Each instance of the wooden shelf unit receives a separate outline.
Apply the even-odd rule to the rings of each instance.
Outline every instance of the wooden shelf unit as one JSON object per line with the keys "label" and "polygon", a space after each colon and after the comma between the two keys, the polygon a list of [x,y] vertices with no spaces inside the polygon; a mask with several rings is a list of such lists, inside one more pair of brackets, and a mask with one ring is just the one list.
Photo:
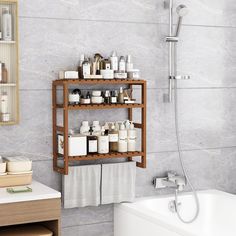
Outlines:
{"label": "wooden shelf unit", "polygon": [[[146,168],[146,80],[115,79],[65,79],[61,80],[57,80],[53,81],[52,88],[52,96],[53,130],[53,170],[61,174],[68,175],[69,163],[71,162],[78,161],[120,158],[127,158],[131,162],[133,157],[140,157],[142,161],[137,162],[137,166],[141,168]],[[108,154],[97,154],[84,156],[80,156],[72,157],[68,156],[68,135],[69,123],[68,118],[70,110],[83,110],[124,109],[128,109],[128,119],[133,121],[133,109],[137,109],[136,108],[141,110],[141,123],[134,123],[136,129],[141,129],[141,151],[123,153],[117,152],[112,152]],[[73,105],[69,105],[68,99],[69,91],[69,86],[72,85],[126,85],[130,88],[133,88],[133,86],[141,86],[141,103],[129,104],[103,104]],[[58,154],[58,149],[57,136],[59,133],[64,135],[64,155]],[[63,126],[58,126],[57,121],[57,110],[62,108],[63,112]],[[58,89],[63,89],[63,104],[57,104],[57,93]],[[63,167],[58,166],[58,160],[62,160],[64,164]]]}

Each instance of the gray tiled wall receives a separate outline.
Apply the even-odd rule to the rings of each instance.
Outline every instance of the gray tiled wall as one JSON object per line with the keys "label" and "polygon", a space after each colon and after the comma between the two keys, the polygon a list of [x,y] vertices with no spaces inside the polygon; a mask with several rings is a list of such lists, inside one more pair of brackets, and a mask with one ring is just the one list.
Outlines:
{"label": "gray tiled wall", "polygon": [[[113,49],[117,49],[120,54],[133,54],[136,66],[141,69],[143,77],[148,83],[148,169],[138,169],[137,180],[137,196],[146,196],[160,193],[152,188],[151,181],[153,176],[162,174],[169,169],[180,170],[176,143],[173,104],[163,103],[163,96],[167,91],[167,46],[164,39],[168,31],[167,21],[168,17],[167,11],[163,9],[163,0],[56,0],[52,1],[44,0],[20,0],[20,89],[20,101],[21,121],[19,126],[0,128],[0,153],[22,153],[34,159],[34,178],[56,189],[61,190],[61,177],[52,171],[51,150],[51,81],[57,78],[57,72],[61,69],[72,69],[78,64],[79,56],[82,52],[93,53],[98,51],[107,56]],[[236,70],[236,5],[234,0],[177,0],[177,3],[185,3],[190,8],[190,13],[184,20],[185,25],[182,29],[178,55],[179,63],[178,67],[180,73],[192,75],[192,79],[188,81],[180,81],[179,86],[179,104],[181,136],[181,145],[185,161],[194,184],[199,189],[216,188],[231,192],[236,194],[236,124],[235,120],[236,112],[236,82],[235,78]],[[111,205],[99,207],[92,207],[80,209],[63,210],[62,218],[63,236],[90,235],[113,236],[113,210]],[[107,113],[102,115],[95,113],[99,119],[115,119],[114,115]],[[88,115],[84,113],[83,117],[87,119]],[[80,119],[74,115],[76,122]]]}

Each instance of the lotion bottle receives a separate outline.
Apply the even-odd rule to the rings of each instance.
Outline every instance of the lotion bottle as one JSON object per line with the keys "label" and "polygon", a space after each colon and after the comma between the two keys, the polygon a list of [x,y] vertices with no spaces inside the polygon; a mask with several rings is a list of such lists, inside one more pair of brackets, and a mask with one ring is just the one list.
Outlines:
{"label": "lotion bottle", "polygon": [[5,41],[11,41],[12,39],[12,17],[11,15],[8,7],[4,8],[3,7],[2,22],[3,39]]}
{"label": "lotion bottle", "polygon": [[89,129],[90,131],[89,122],[88,121],[84,121],[83,120],[82,125],[80,128],[80,134],[87,135],[89,135]]}
{"label": "lotion bottle", "polygon": [[110,56],[111,65],[111,69],[114,71],[118,71],[118,57],[116,51],[113,51],[111,57]]}
{"label": "lotion bottle", "polygon": [[128,151],[131,152],[135,152],[136,150],[136,144],[137,134],[133,123],[132,121],[128,130]]}
{"label": "lotion bottle", "polygon": [[125,73],[126,71],[126,64],[125,57],[123,56],[121,56],[119,62],[119,72],[121,73]]}
{"label": "lotion bottle", "polygon": [[118,148],[118,152],[127,152],[128,150],[127,135],[127,130],[125,129],[125,125],[122,123],[120,127],[119,134]]}
{"label": "lotion bottle", "polygon": [[110,151],[115,152],[119,151],[118,150],[118,138],[119,140],[118,134],[118,130],[116,130],[114,123],[113,123],[111,127],[111,130],[109,132],[109,145]]}
{"label": "lotion bottle", "polygon": [[120,89],[118,96],[118,103],[123,104],[124,102],[124,96],[123,89],[121,86]]}
{"label": "lotion bottle", "polygon": [[101,130],[101,134],[102,135],[98,136],[98,153],[101,154],[105,154],[109,153],[109,137],[105,132],[105,128],[106,127],[102,126]]}
{"label": "lotion bottle", "polygon": [[127,56],[126,65],[126,71],[129,72],[133,70],[133,63],[131,61],[131,55],[129,55]]}

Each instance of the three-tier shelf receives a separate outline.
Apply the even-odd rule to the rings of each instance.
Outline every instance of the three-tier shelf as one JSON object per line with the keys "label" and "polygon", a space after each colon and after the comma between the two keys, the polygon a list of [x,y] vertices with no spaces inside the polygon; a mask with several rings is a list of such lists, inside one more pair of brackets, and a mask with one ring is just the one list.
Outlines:
{"label": "three-tier shelf", "polygon": [[[130,161],[132,161],[133,157],[140,157],[140,162],[137,162],[137,166],[141,168],[146,168],[146,80],[119,79],[62,79],[53,81],[52,88],[52,99],[53,121],[53,167],[55,171],[61,174],[68,175],[69,166],[70,162],[79,161],[84,161],[104,159],[122,158],[126,158]],[[111,152],[107,154],[96,154],[84,156],[68,156],[68,144],[69,122],[69,112],[72,110],[103,110],[106,109],[128,109],[128,119],[133,121],[133,109],[139,109],[141,113],[141,123],[134,123],[135,127],[136,128],[141,130],[141,151],[123,153],[117,152]],[[132,104],[88,104],[70,105],[68,100],[69,90],[70,86],[84,86],[105,85],[109,86],[122,85],[129,87],[127,88],[141,87],[141,102]],[[64,137],[64,155],[58,153],[58,144],[57,138],[58,134],[62,134]],[[63,119],[62,126],[58,126],[58,110],[63,110]],[[60,90],[63,94],[63,99],[60,104],[58,97]],[[60,163],[63,162],[63,165]]]}

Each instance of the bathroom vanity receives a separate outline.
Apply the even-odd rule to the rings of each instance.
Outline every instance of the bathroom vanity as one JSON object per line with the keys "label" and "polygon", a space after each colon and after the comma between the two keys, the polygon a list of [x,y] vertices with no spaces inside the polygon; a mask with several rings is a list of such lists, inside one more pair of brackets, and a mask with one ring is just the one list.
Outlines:
{"label": "bathroom vanity", "polygon": [[54,190],[38,182],[34,181],[28,186],[32,188],[32,192],[20,193],[11,194],[6,191],[6,188],[0,188],[0,232],[3,227],[7,226],[22,225],[33,223],[43,225],[52,231],[54,236],[60,236],[60,226],[61,204],[61,193]]}

